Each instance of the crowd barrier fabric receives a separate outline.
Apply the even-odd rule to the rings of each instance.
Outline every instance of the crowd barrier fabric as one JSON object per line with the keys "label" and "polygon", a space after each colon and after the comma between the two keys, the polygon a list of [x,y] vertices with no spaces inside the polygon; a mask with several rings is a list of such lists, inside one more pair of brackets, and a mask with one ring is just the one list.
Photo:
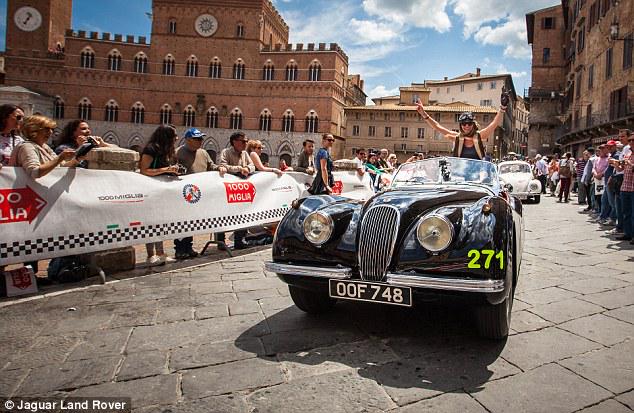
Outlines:
{"label": "crowd barrier fabric", "polygon": [[[273,173],[255,173],[245,180],[226,173],[222,179],[216,171],[175,177],[164,176],[151,178],[132,172],[90,170],[71,168],[58,168],[39,180],[33,180],[20,168],[3,167],[0,171],[0,265],[78,254],[189,236],[247,228],[279,221],[289,209],[293,200],[308,195],[306,189],[313,177],[299,173],[286,173],[279,177]],[[335,190],[343,196],[356,199],[366,199],[373,194],[368,176],[358,177],[355,172],[335,172]]]}

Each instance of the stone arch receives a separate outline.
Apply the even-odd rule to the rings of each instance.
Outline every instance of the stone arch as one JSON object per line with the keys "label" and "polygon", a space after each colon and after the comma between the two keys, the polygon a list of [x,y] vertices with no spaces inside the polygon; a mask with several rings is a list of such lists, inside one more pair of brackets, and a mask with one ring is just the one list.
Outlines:
{"label": "stone arch", "polygon": [[107,131],[102,137],[105,142],[114,144],[120,147],[120,143],[118,135],[113,131]]}
{"label": "stone arch", "polygon": [[143,137],[139,134],[135,133],[128,140],[128,146],[131,150],[134,146],[140,147],[142,149],[145,145],[145,141]]}
{"label": "stone arch", "polygon": [[296,156],[295,155],[295,150],[293,144],[290,140],[282,140],[278,145],[277,150],[274,152],[279,156],[285,153],[289,154],[292,157]]}

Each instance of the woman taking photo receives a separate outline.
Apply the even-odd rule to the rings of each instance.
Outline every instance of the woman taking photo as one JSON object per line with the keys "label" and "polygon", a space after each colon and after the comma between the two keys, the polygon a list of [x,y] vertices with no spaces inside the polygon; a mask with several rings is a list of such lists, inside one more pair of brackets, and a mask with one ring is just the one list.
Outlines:
{"label": "woman taking photo", "polygon": [[4,165],[8,165],[13,151],[23,140],[20,135],[20,131],[24,118],[24,111],[19,107],[12,104],[5,104],[0,106],[0,168]]}
{"label": "woman taking photo", "polygon": [[261,141],[257,140],[249,140],[246,147],[246,150],[250,157],[257,171],[273,172],[280,176],[284,173],[280,170],[281,169],[268,167],[264,165],[260,157],[262,152],[263,147]]}
{"label": "woman taking photo", "polygon": [[26,117],[22,126],[22,131],[26,140],[15,148],[11,156],[10,165],[14,166],[21,167],[34,179],[40,178],[46,175],[58,166],[74,167],[78,165],[78,160],[74,158],[76,152],[71,149],[67,149],[56,155],[47,143],[52,135],[57,123],[48,117],[37,115]]}
{"label": "woman taking photo", "polygon": [[315,164],[317,168],[317,172],[312,184],[308,191],[313,195],[328,194],[332,193],[332,187],[334,184],[334,179],[332,173],[333,167],[333,163],[329,152],[335,141],[333,134],[324,134],[322,137],[322,146],[315,156]]}
{"label": "woman taking photo", "polygon": [[75,150],[80,146],[86,142],[88,137],[90,136],[96,141],[99,147],[107,147],[116,146],[106,143],[100,136],[91,136],[91,131],[91,130],[87,122],[83,120],[74,120],[66,124],[59,137],[59,144],[55,149],[55,153],[59,154],[61,152],[66,149],[71,149]]}
{"label": "woman taking photo", "polygon": [[465,112],[460,115],[458,120],[459,126],[459,132],[455,132],[441,125],[428,114],[424,109],[422,102],[418,99],[416,104],[418,112],[426,123],[435,130],[443,134],[445,137],[454,141],[453,156],[457,157],[481,160],[484,159],[486,153],[484,144],[493,134],[497,126],[502,123],[509,100],[508,94],[503,87],[501,98],[501,105],[496,115],[491,123],[481,130],[475,120],[475,116],[470,112]]}
{"label": "woman taking photo", "polygon": [[[166,174],[171,174],[173,175],[178,173],[178,166],[176,165],[175,144],[177,137],[175,129],[170,126],[159,126],[152,134],[148,143],[142,152],[140,163],[140,173],[147,176],[156,176]],[[164,251],[163,242],[159,241],[146,244],[147,258],[146,262],[150,266],[161,265],[175,261],[175,259],[166,256]]]}

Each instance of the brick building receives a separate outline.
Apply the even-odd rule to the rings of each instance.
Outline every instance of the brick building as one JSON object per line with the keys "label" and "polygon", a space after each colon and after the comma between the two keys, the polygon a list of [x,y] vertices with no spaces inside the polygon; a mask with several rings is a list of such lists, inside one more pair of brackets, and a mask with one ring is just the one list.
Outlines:
{"label": "brick building", "polygon": [[[213,156],[228,145],[228,137],[235,130],[244,130],[250,138],[261,139],[273,165],[283,158],[289,163],[301,149],[301,142],[307,138],[318,139],[321,133],[329,132],[340,138],[345,135],[344,106],[365,104],[362,79],[348,74],[348,57],[337,44],[288,44],[289,28],[269,0],[153,0],[151,39],[117,34],[76,31],[71,30],[72,0],[8,0],[5,64],[5,85],[23,87],[53,99],[53,114],[62,123],[75,118],[88,119],[96,134],[123,147],[141,148],[158,124],[172,123],[181,131],[194,125],[209,134],[204,146]],[[335,156],[343,146],[340,142],[335,148]]]}
{"label": "brick building", "polygon": [[[437,155],[451,153],[453,142],[449,140],[428,126],[416,111],[415,101],[420,98],[427,112],[444,126],[458,131],[457,117],[463,112],[472,111],[480,125],[486,125],[493,120],[497,112],[497,108],[490,106],[478,106],[459,101],[431,104],[430,99],[431,89],[422,85],[414,85],[407,87],[400,87],[400,95],[374,98],[375,105],[350,107],[345,109],[348,124],[346,140],[345,157],[349,158],[353,156],[358,148],[373,149],[387,148],[390,152],[395,153],[401,162],[418,152]],[[501,149],[494,140],[487,143],[487,152],[498,155]]]}
{"label": "brick building", "polygon": [[586,146],[604,142],[621,128],[634,126],[634,76],[633,61],[634,39],[634,0],[599,0],[593,1],[577,0],[573,1],[563,0],[561,5],[538,11],[527,15],[528,40],[533,46],[533,84],[528,94],[531,114],[529,124],[529,144],[538,142],[562,145],[556,151],[571,151],[578,156]]}

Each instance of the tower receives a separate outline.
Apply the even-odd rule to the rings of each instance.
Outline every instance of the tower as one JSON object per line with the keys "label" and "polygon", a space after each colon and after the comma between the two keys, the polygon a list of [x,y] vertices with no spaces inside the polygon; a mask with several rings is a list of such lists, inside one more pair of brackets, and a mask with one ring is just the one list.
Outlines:
{"label": "tower", "polygon": [[25,50],[29,51],[36,50],[41,51],[54,50],[64,46],[64,38],[65,30],[71,28],[72,0],[8,0],[7,11],[6,51],[7,55],[17,54],[17,50]]}

